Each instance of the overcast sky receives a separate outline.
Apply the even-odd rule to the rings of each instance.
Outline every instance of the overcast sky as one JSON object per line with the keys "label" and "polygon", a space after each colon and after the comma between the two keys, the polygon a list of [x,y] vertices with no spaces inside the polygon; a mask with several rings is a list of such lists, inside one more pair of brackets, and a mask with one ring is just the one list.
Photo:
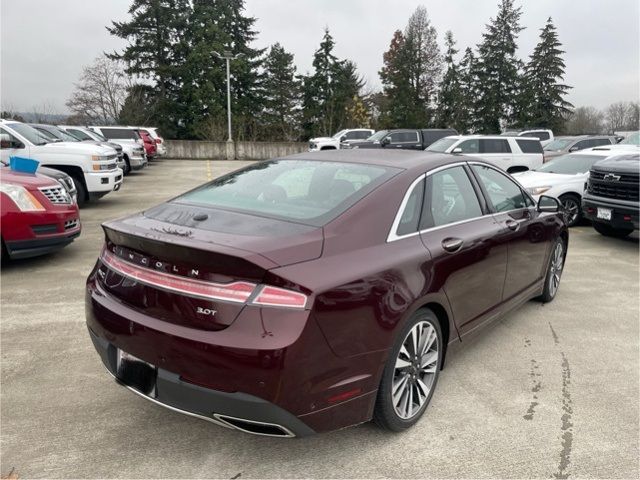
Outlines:
{"label": "overcast sky", "polygon": [[[112,20],[126,20],[130,0],[1,0],[0,5],[1,32],[0,99],[2,107],[20,111],[32,111],[45,105],[55,112],[66,112],[65,102],[71,93],[82,68],[103,52],[122,48],[124,43],[108,34],[105,27]],[[265,47],[277,41],[293,53],[300,73],[310,71],[313,52],[317,49],[325,26],[329,27],[336,42],[336,55],[354,60],[371,88],[379,87],[378,71],[381,67],[383,53],[388,47],[394,30],[404,28],[410,15],[419,4],[425,5],[442,44],[445,30],[452,29],[460,50],[479,43],[485,25],[496,13],[498,0],[301,0],[246,0],[247,12],[257,18],[256,28],[260,32],[255,46]],[[527,59],[538,39],[539,30],[550,15],[554,20],[564,47],[567,69],[566,82],[574,87],[568,98],[575,106],[592,105],[600,108],[619,100],[638,100],[640,86],[639,59],[639,0],[515,0],[524,7],[521,22],[526,29],[519,35],[520,58]]]}

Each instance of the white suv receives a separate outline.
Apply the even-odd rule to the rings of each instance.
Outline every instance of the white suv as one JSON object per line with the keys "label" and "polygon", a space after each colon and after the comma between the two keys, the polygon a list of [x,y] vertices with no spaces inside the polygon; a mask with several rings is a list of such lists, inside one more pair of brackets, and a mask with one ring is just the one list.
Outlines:
{"label": "white suv", "polygon": [[130,169],[137,170],[141,169],[147,165],[147,158],[144,149],[144,145],[142,140],[134,128],[129,127],[113,126],[90,126],[87,128],[110,141],[121,145],[126,153],[125,157],[125,161],[129,161]]}
{"label": "white suv", "polygon": [[97,199],[111,192],[120,188],[123,180],[123,171],[117,167],[117,152],[112,148],[78,142],[52,142],[51,138],[28,125],[20,122],[7,120],[0,120],[0,134],[2,141],[0,152],[1,157],[4,162],[8,162],[10,157],[15,156],[31,158],[38,161],[41,165],[60,170],[66,173],[72,178],[78,193],[77,201],[80,206],[87,201]]}
{"label": "white suv", "polygon": [[464,135],[460,136],[449,136],[441,139],[430,145],[426,151],[454,154],[460,154],[471,157],[477,157],[487,161],[510,173],[535,169],[543,165],[543,150],[538,138],[477,135]]}
{"label": "white suv", "polygon": [[334,150],[340,149],[343,142],[347,143],[357,141],[361,141],[365,140],[375,133],[375,131],[371,129],[346,129],[338,132],[332,137],[320,137],[309,139],[309,151]]}

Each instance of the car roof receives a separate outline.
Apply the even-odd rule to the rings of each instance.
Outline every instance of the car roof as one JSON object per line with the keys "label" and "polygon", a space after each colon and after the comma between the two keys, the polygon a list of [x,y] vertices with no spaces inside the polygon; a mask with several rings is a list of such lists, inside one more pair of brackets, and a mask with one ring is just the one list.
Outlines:
{"label": "car roof", "polygon": [[535,137],[527,137],[519,136],[514,134],[490,135],[472,134],[474,135],[451,135],[444,138],[450,138],[459,140],[472,139],[498,139],[503,140],[507,138],[515,138],[529,140],[534,140],[539,141],[539,139]]}
{"label": "car roof", "polygon": [[343,149],[336,150],[313,152],[305,152],[281,158],[277,160],[294,160],[317,161],[364,164],[398,168],[406,170],[419,169],[426,171],[443,165],[465,161],[478,162],[477,158],[468,158],[464,156],[425,151],[370,149]]}
{"label": "car roof", "polygon": [[625,153],[629,153],[638,154],[638,148],[632,145],[629,145],[630,149],[624,149],[616,148],[612,149],[605,145],[581,150],[571,153],[571,155],[594,155],[606,157],[609,156],[620,155]]}

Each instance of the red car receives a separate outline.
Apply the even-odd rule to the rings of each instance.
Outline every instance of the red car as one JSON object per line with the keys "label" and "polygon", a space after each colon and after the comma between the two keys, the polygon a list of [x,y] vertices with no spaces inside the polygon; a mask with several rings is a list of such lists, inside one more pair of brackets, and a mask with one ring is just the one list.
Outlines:
{"label": "red car", "polygon": [[144,146],[145,152],[148,158],[151,159],[156,156],[157,150],[157,146],[155,141],[147,131],[138,129],[138,132],[144,142]]}
{"label": "red car", "polygon": [[168,202],[138,214],[103,224],[107,242],[86,284],[86,319],[90,336],[106,368],[125,387],[158,405],[245,432],[282,437],[303,436],[373,420],[385,428],[396,432],[412,426],[425,413],[445,360],[479,329],[531,299],[551,302],[559,289],[569,234],[557,199],[542,196],[538,204],[510,175],[487,163],[464,157],[425,152],[358,150],[308,153],[257,163],[217,179]]}
{"label": "red car", "polygon": [[78,206],[71,198],[65,188],[55,180],[45,175],[20,173],[12,171],[3,165],[0,169],[0,193],[1,197],[0,208],[1,212],[0,231],[2,242],[2,255],[14,259],[19,259],[41,255],[61,248],[67,245],[80,235],[81,229]]}

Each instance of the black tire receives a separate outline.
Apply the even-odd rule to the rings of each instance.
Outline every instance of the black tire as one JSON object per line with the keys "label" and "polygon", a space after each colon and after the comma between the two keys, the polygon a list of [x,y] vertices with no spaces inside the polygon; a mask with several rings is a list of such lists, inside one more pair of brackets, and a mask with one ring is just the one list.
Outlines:
{"label": "black tire", "polygon": [[[399,333],[395,343],[390,352],[380,383],[373,415],[374,422],[383,429],[398,432],[405,430],[412,426],[422,417],[430,402],[436,387],[444,352],[442,332],[437,316],[430,309],[421,309],[410,318]],[[431,371],[435,365],[435,371],[428,377],[430,381],[429,389],[425,397],[408,419],[404,418],[397,412],[392,392],[394,385],[398,386],[404,383],[405,387],[398,388],[398,392],[409,392],[407,403],[411,402],[411,410],[413,410],[413,395],[425,391],[416,381],[411,379],[411,372],[416,372],[413,365],[396,368],[396,362],[401,360],[406,363],[400,356],[411,359],[409,349],[404,349],[409,355],[401,354],[405,341],[409,339],[409,334],[416,328],[425,328],[425,324],[430,325],[433,330],[429,332],[429,336],[434,330],[436,337],[434,343],[436,347],[435,362],[426,360],[428,358],[433,358],[434,354],[433,350],[428,348],[420,358],[419,365],[424,360]],[[396,398],[400,398],[400,405],[405,394],[398,393]],[[394,378],[402,380],[394,382]],[[420,379],[424,382],[426,377]],[[418,403],[422,400],[418,397]]]}
{"label": "black tire", "polygon": [[559,197],[560,202],[567,213],[565,214],[565,218],[567,226],[570,227],[576,226],[582,219],[582,214],[581,199],[578,195],[569,193]]}
{"label": "black tire", "polygon": [[320,150],[322,151],[331,150],[336,150],[336,147],[322,147]]}
{"label": "black tire", "polygon": [[84,180],[77,175],[72,175],[72,179],[76,188],[77,192],[77,201],[78,207],[84,206],[89,199],[88,196],[87,190],[85,185]]}
{"label": "black tire", "polygon": [[[566,245],[563,239],[560,238],[554,243],[549,260],[547,270],[545,274],[545,281],[543,293],[536,299],[544,303],[551,302],[557,294],[564,266],[566,255]],[[560,254],[561,262],[559,268],[556,262],[558,261],[557,255],[558,247],[562,248]]]}
{"label": "black tire", "polygon": [[124,155],[123,157],[125,162],[125,166],[124,175],[128,175],[131,171],[131,168],[130,161],[127,155]]}
{"label": "black tire", "polygon": [[10,258],[9,254],[3,239],[0,238],[0,264],[7,262]]}
{"label": "black tire", "polygon": [[615,228],[607,224],[599,222],[593,221],[592,223],[595,230],[599,233],[604,236],[616,238],[624,238],[631,234],[634,230],[633,228],[629,229],[621,229]]}

